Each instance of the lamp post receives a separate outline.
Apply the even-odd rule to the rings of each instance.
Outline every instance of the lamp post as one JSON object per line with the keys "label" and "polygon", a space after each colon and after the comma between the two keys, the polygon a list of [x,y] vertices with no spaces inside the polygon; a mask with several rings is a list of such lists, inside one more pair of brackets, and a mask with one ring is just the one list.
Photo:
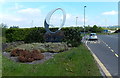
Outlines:
{"label": "lamp post", "polygon": [[77,21],[78,17],[76,17],[76,28],[77,26]]}
{"label": "lamp post", "polygon": [[84,37],[85,35],[85,10],[86,6],[84,6]]}
{"label": "lamp post", "polygon": [[33,19],[31,22],[31,26],[33,27]]}

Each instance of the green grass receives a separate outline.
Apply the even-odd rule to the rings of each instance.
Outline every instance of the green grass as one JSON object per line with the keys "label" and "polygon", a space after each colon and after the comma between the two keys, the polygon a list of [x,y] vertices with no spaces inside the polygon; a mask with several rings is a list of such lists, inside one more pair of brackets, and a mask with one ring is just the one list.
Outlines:
{"label": "green grass", "polygon": [[16,63],[10,60],[3,56],[3,68],[2,75],[5,76],[101,76],[100,72],[91,54],[87,48],[86,48],[82,43],[79,47],[71,49],[71,50],[57,54],[51,59],[47,61],[42,64],[28,64]]}
{"label": "green grass", "polygon": [[[2,75],[2,46],[0,46],[0,78]],[[2,37],[0,35],[0,45],[2,45]]]}
{"label": "green grass", "polygon": [[5,37],[1,37],[0,35],[0,43],[5,43],[6,42],[6,38]]}
{"label": "green grass", "polygon": [[1,52],[3,51],[0,51],[0,78],[2,75],[2,53]]}

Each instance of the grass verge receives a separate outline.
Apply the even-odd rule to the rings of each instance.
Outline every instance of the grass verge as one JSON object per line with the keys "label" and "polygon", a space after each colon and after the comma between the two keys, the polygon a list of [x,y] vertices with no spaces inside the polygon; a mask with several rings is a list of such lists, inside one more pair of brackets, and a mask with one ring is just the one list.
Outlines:
{"label": "grass verge", "polygon": [[2,74],[4,76],[101,76],[100,72],[91,54],[88,49],[87,49],[85,45],[81,44],[80,46],[72,49],[68,51],[60,53],[55,55],[54,58],[51,59],[47,61],[42,64],[30,64],[16,63],[10,60],[3,56],[3,61],[2,65],[3,63],[2,71],[3,69]]}
{"label": "grass verge", "polygon": [[0,78],[2,75],[2,37],[0,35]]}
{"label": "grass verge", "polygon": [[2,75],[2,53],[0,53],[0,78]]}

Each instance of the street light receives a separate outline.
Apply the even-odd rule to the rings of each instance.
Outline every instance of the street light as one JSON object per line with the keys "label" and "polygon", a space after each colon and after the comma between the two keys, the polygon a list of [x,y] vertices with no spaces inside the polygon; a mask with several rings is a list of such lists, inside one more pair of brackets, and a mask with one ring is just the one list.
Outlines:
{"label": "street light", "polygon": [[33,19],[31,22],[31,26],[33,27]]}
{"label": "street light", "polygon": [[85,10],[86,6],[84,6],[84,36],[85,34]]}
{"label": "street light", "polygon": [[77,21],[78,17],[76,17],[76,28],[77,26]]}

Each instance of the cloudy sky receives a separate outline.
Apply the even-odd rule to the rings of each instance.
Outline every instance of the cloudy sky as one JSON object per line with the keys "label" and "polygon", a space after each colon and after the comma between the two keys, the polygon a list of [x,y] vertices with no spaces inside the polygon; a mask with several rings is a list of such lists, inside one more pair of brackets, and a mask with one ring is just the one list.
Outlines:
{"label": "cloudy sky", "polygon": [[[44,25],[44,20],[48,13],[52,10],[56,8],[61,8],[65,10],[66,14],[66,21],[64,26],[76,26],[76,17],[78,17],[77,22],[78,26],[83,26],[84,22],[84,8],[85,4],[87,6],[85,10],[86,10],[86,25],[91,25],[91,26],[96,24],[97,25],[101,26],[116,25],[118,24],[118,3],[116,2],[4,2],[0,7],[1,7],[0,16],[0,23],[3,23],[8,25],[8,27],[13,26],[13,25],[18,26],[22,28],[33,27],[43,27]],[[52,24],[56,27],[57,26],[59,26],[62,21],[62,12],[58,10],[52,16],[50,22]]]}

